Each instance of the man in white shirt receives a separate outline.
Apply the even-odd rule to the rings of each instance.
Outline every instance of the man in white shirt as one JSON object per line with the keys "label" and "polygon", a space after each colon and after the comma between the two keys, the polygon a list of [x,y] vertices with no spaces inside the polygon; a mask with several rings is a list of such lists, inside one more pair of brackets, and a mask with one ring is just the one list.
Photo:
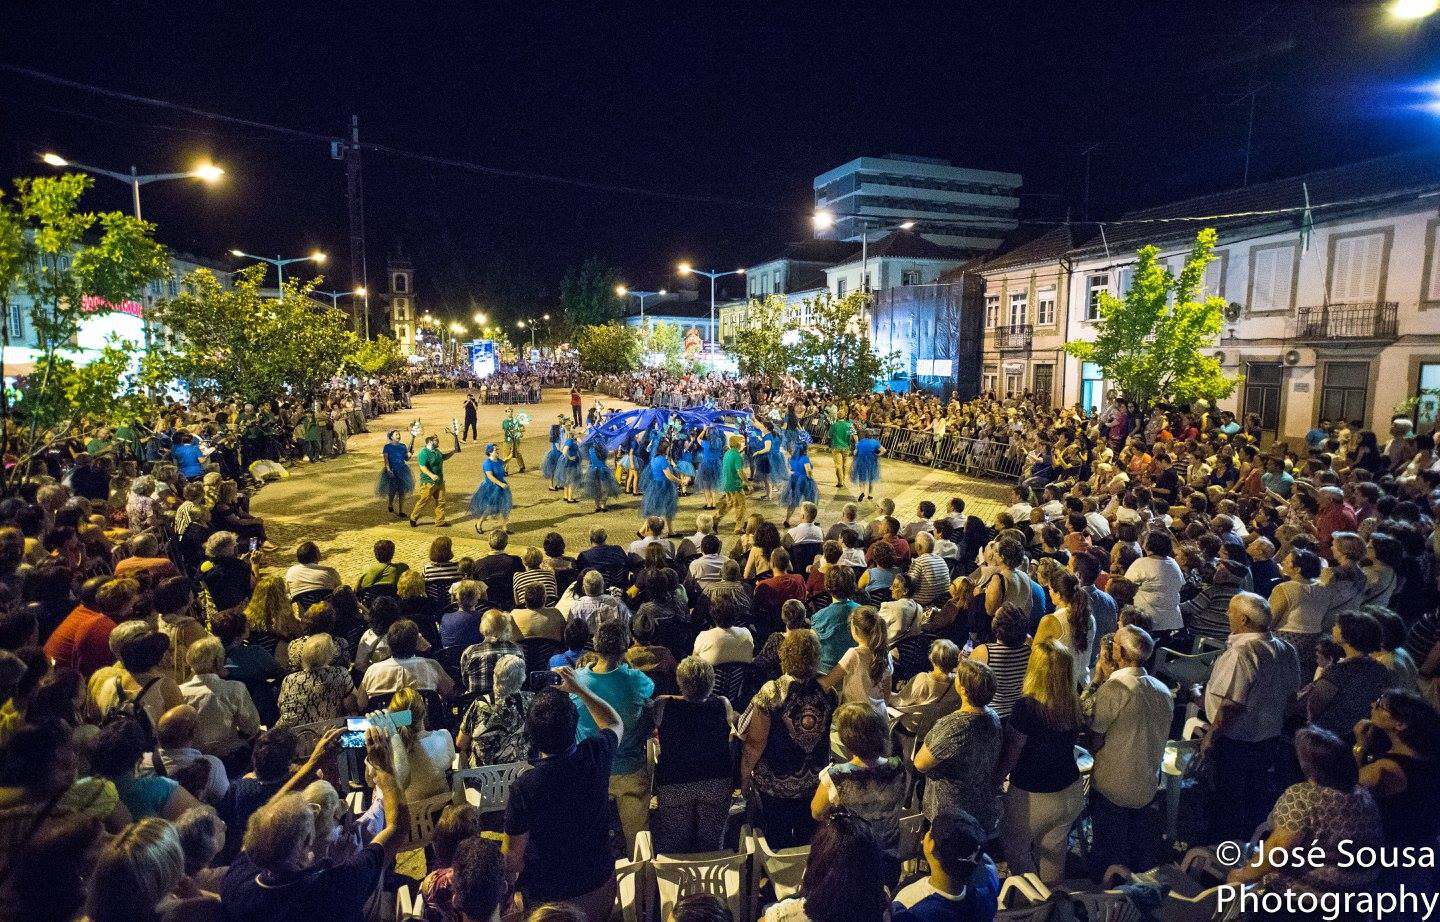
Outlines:
{"label": "man in white shirt", "polygon": [[787,534],[792,545],[810,542],[819,544],[823,542],[823,534],[819,526],[815,524],[818,514],[818,508],[815,503],[806,502],[801,504],[801,515],[802,521],[788,530]]}
{"label": "man in white shirt", "polygon": [[224,679],[226,654],[221,642],[213,636],[206,636],[190,646],[186,656],[193,677],[178,686],[187,703],[196,711],[197,721],[193,744],[202,751],[225,758],[239,748],[244,740],[257,736],[261,729],[259,716],[246,686],[239,681]]}
{"label": "man in white shirt", "polygon": [[701,538],[698,547],[702,555],[691,562],[688,569],[690,577],[701,585],[720,581],[723,577],[724,564],[729,559],[721,553],[722,542],[718,535],[708,534]]}
{"label": "man in white shirt", "polygon": [[1020,484],[1012,486],[1012,494],[1016,501],[1006,510],[1017,524],[1029,522],[1032,506],[1030,499],[1030,492],[1028,488]]}
{"label": "man in white shirt", "polygon": [[1054,485],[1047,485],[1043,491],[1043,501],[1042,508],[1047,520],[1053,520],[1060,517],[1063,513],[1062,492],[1060,488]]}
{"label": "man in white shirt", "polygon": [[364,709],[369,709],[369,700],[376,696],[392,694],[404,687],[412,687],[420,691],[433,691],[447,698],[454,692],[454,682],[437,662],[417,655],[420,634],[415,623],[407,619],[402,619],[392,624],[386,633],[386,642],[392,656],[368,666],[356,691],[356,699]]}
{"label": "man in white shirt", "polygon": [[1142,868],[1152,853],[1145,824],[1146,809],[1156,796],[1160,770],[1173,713],[1174,699],[1167,687],[1144,669],[1154,647],[1149,634],[1135,625],[1119,628],[1100,653],[1092,683],[1081,698],[1085,722],[1098,737],[1089,798],[1092,821],[1096,823],[1090,866],[1102,873],[1113,863]]}
{"label": "man in white shirt", "polygon": [[198,793],[198,799],[207,804],[217,805],[231,785],[224,764],[217,756],[203,753],[192,745],[198,728],[199,716],[197,711],[188,704],[172,708],[162,716],[155,729],[159,756],[168,776],[173,778],[179,772],[198,762],[208,765],[208,780]]}
{"label": "man in white shirt", "polygon": [[853,503],[846,503],[842,508],[842,515],[841,520],[832,525],[825,533],[824,539],[828,541],[833,540],[839,542],[842,532],[849,531],[859,536],[864,536],[864,528],[857,522],[858,506]]}
{"label": "man in white shirt", "polygon": [[588,570],[582,578],[581,589],[583,594],[575,601],[568,614],[570,620],[579,619],[584,620],[593,632],[601,623],[612,620],[618,620],[628,628],[631,614],[627,606],[618,597],[606,592],[604,578],[597,570]]}
{"label": "man in white shirt", "polygon": [[630,544],[628,550],[630,554],[643,559],[648,545],[657,544],[661,546],[667,558],[673,557],[673,548],[669,540],[662,537],[665,529],[665,520],[658,516],[651,516],[646,519],[645,535]]}
{"label": "man in white shirt", "polygon": [[714,513],[702,512],[697,514],[695,519],[696,529],[695,533],[682,539],[681,545],[682,553],[686,550],[686,543],[694,547],[692,553],[699,553],[703,539],[707,535],[716,533]]}
{"label": "man in white shirt", "polygon": [[1240,592],[1231,598],[1227,611],[1231,632],[1227,645],[1215,663],[1204,689],[1205,716],[1210,725],[1200,747],[1213,758],[1216,771],[1212,837],[1246,840],[1264,817],[1275,799],[1268,778],[1279,757],[1287,707],[1301,684],[1297,650],[1286,640],[1271,632],[1272,614],[1268,601],[1253,593]]}
{"label": "man in white shirt", "polygon": [[286,588],[292,601],[300,596],[312,593],[323,593],[328,595],[340,586],[341,580],[338,571],[332,567],[320,565],[321,553],[319,547],[312,541],[305,541],[299,545],[296,552],[297,562],[287,569],[285,576]]}
{"label": "man in white shirt", "polygon": [[912,541],[922,532],[934,533],[935,529],[932,519],[936,510],[934,503],[926,499],[917,504],[916,514],[918,518],[905,526],[901,534],[907,541]]}

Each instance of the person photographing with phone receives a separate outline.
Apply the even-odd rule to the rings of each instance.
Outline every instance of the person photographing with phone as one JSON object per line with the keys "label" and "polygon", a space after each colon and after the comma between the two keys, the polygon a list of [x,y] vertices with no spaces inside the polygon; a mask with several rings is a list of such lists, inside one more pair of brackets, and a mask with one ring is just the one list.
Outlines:
{"label": "person photographing with phone", "polygon": [[[616,881],[609,846],[609,791],[612,761],[627,734],[619,714],[609,703],[577,680],[575,670],[563,666],[554,670],[559,684],[536,692],[526,715],[527,728],[540,757],[531,770],[519,776],[512,784],[504,820],[506,872],[527,913],[547,903],[569,902],[592,920],[608,919],[615,895]],[[577,743],[578,703],[597,731]]]}

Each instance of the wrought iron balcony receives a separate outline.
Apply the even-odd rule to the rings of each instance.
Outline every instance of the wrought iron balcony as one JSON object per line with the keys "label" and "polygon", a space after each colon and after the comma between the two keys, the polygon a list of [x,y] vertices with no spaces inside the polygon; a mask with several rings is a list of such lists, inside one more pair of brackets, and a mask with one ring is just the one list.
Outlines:
{"label": "wrought iron balcony", "polygon": [[997,337],[998,349],[1002,351],[1027,351],[1031,348],[1033,332],[1032,326],[1028,324],[1018,324],[997,328]]}
{"label": "wrought iron balcony", "polygon": [[1297,312],[1295,338],[1300,341],[1319,342],[1334,340],[1388,340],[1396,338],[1398,323],[1398,306],[1396,302],[1377,302],[1373,303],[1341,303],[1299,308]]}

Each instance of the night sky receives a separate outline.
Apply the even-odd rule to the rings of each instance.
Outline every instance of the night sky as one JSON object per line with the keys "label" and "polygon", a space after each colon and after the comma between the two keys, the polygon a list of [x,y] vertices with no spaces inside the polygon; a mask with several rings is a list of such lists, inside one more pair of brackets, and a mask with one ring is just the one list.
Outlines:
{"label": "night sky", "polygon": [[[364,155],[371,285],[388,255],[401,250],[416,262],[421,307],[457,315],[532,301],[549,309],[564,269],[594,255],[614,264],[633,288],[676,287],[675,261],[726,269],[772,256],[783,242],[808,236],[812,176],[859,155],[905,152],[1023,174],[1022,217],[1039,223],[1082,214],[1083,151],[1092,146],[1090,216],[1100,218],[1241,182],[1249,108],[1244,93],[1257,86],[1251,180],[1272,178],[1429,143],[1440,130],[1440,113],[1421,111],[1413,86],[1440,78],[1440,22],[1402,27],[1386,20],[1381,3],[666,3],[110,3],[9,2],[0,13],[0,60],[73,80],[319,134],[340,136],[357,113],[364,141],[420,154],[595,183],[726,200],[704,203],[489,175],[372,151]],[[88,94],[0,70],[0,154],[7,177],[48,171],[35,157],[45,150],[117,170],[174,171],[209,156],[229,171],[221,186],[167,182],[143,190],[145,212],[171,247],[219,259],[232,247],[266,254],[301,255],[317,245],[332,254],[333,288],[349,284],[344,172],[323,143]],[[128,189],[101,179],[91,206],[129,210]]]}

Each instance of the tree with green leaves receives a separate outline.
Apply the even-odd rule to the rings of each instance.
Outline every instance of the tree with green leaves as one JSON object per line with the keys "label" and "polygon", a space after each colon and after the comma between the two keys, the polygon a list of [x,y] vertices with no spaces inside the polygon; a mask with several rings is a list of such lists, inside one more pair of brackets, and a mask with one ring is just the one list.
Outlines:
{"label": "tree with green leaves", "polygon": [[745,319],[736,334],[731,350],[735,354],[741,375],[775,377],[792,371],[793,351],[785,345],[786,334],[797,330],[788,315],[788,305],[783,295],[771,294],[762,300],[750,299]]}
{"label": "tree with green leaves", "polygon": [[677,323],[661,322],[653,325],[649,331],[646,347],[650,353],[660,355],[663,366],[668,372],[680,373],[685,367],[685,360],[683,348],[683,335]]}
{"label": "tree with green leaves", "polygon": [[600,374],[622,373],[635,369],[639,364],[640,344],[633,330],[620,324],[612,322],[585,326],[576,331],[575,346],[579,354],[579,363],[584,370]]}
{"label": "tree with green leaves", "polygon": [[799,331],[798,342],[794,350],[796,375],[806,386],[843,399],[852,399],[872,392],[876,382],[889,374],[896,364],[896,354],[882,355],[876,352],[870,340],[867,310],[870,296],[857,290],[842,298],[834,298],[828,291],[808,301],[811,323]]}
{"label": "tree with green leaves", "polygon": [[560,286],[560,311],[563,323],[572,329],[620,320],[624,314],[624,302],[616,293],[618,278],[616,270],[599,259],[593,257],[566,271]]}
{"label": "tree with green leaves", "polygon": [[357,342],[354,349],[345,359],[345,369],[367,375],[383,375],[401,371],[406,365],[406,359],[398,342],[392,337],[380,335],[368,341],[361,340]]}
{"label": "tree with green leaves", "polygon": [[165,370],[195,393],[231,397],[255,403],[285,394],[307,396],[340,370],[347,357],[355,354],[359,340],[348,330],[348,314],[310,296],[320,277],[306,282],[288,279],[278,299],[261,295],[266,266],[256,265],[236,273],[231,287],[222,286],[214,274],[202,268],[190,274],[177,297],[157,303],[155,317],[175,334],[179,342],[164,354]]}
{"label": "tree with green leaves", "polygon": [[[97,420],[139,398],[140,371],[130,358],[142,344],[116,343],[105,349],[97,361],[82,365],[73,344],[85,317],[110,313],[114,306],[136,298],[146,286],[171,274],[166,251],[153,237],[154,225],[117,212],[98,214],[79,210],[80,200],[93,181],[80,173],[15,181],[16,193],[10,202],[0,200],[0,304],[21,295],[30,302],[30,321],[36,335],[36,357],[33,370],[20,384],[21,406],[11,407],[9,394],[0,389],[0,443],[19,459],[0,476],[4,487],[28,474],[31,461],[56,441],[77,433],[93,417]],[[2,333],[7,345],[10,334],[7,315]],[[0,351],[0,378],[6,373]]]}
{"label": "tree with green leaves", "polygon": [[1158,401],[1190,402],[1202,398],[1212,402],[1230,396],[1243,378],[1223,373],[1218,360],[1204,351],[1213,348],[1222,329],[1225,300],[1217,296],[1202,296],[1204,269],[1213,258],[1217,233],[1212,227],[1199,231],[1178,277],[1157,261],[1158,248],[1152,245],[1140,248],[1132,285],[1121,299],[1100,291],[1094,341],[1065,343],[1066,351],[1082,361],[1095,362],[1128,400],[1143,411]]}

